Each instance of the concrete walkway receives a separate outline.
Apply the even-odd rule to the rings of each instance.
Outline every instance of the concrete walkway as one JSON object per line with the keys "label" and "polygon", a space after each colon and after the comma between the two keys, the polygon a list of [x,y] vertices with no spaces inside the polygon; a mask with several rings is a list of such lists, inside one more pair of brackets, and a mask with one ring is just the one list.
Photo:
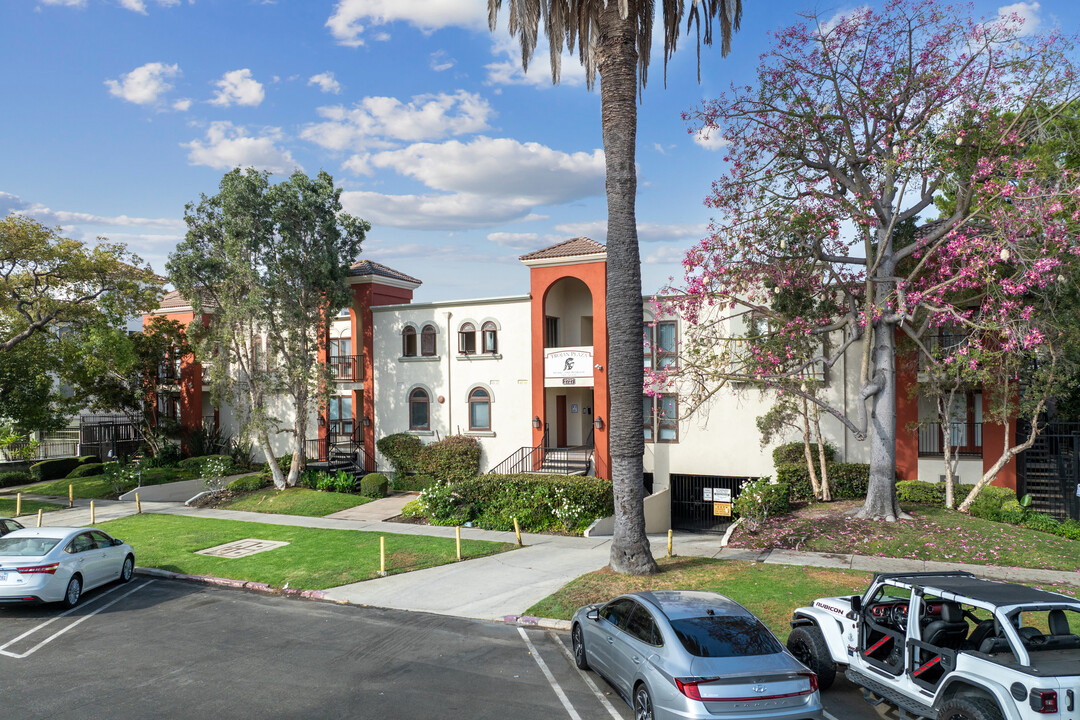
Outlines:
{"label": "concrete walkway", "polygon": [[[522,534],[524,547],[501,554],[332,588],[323,592],[324,597],[339,602],[484,619],[499,619],[523,614],[528,608],[578,576],[607,566],[611,539]],[[750,550],[722,547],[718,536],[676,534],[672,548],[675,555],[878,572],[911,572],[965,570],[984,578],[1016,582],[1080,587],[1080,572],[1005,567],[780,550]],[[409,534],[453,538],[455,528],[386,522],[385,518],[398,514],[401,505],[410,498],[400,496],[378,500],[359,507],[368,509],[363,514],[346,511],[319,518],[185,507],[182,503],[143,501],[143,512],[225,519],[255,523],[398,534]],[[45,513],[44,525],[90,525],[89,501],[77,499],[75,508]],[[135,514],[134,502],[95,500],[96,522],[101,522]],[[514,543],[514,533],[462,528],[462,538]],[[667,536],[654,536],[649,538],[655,556],[665,555]],[[21,518],[25,525],[35,524],[33,515]],[[49,499],[43,497],[23,495],[27,499]]]}

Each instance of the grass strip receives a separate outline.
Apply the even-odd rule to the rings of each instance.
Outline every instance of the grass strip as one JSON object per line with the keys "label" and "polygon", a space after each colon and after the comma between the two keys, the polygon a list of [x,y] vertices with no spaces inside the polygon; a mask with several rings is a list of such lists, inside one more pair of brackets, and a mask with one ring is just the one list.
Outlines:
{"label": "grass strip", "polygon": [[[188,574],[212,576],[267,583],[277,588],[288,583],[291,588],[323,589],[378,577],[380,535],[386,538],[387,573],[394,574],[456,562],[455,539],[414,535],[373,533],[349,530],[331,530],[168,515],[145,514],[131,516],[101,524],[110,534],[132,544],[138,565]],[[290,545],[243,558],[230,559],[199,555],[196,551],[247,538],[284,541]],[[514,544],[462,539],[462,552],[465,559],[487,556],[513,549]]]}
{"label": "grass strip", "polygon": [[568,620],[579,607],[589,604],[605,602],[623,593],[650,590],[701,590],[721,593],[740,603],[756,615],[782,640],[787,640],[793,610],[822,597],[862,594],[869,585],[872,577],[870,573],[855,571],[718,560],[707,558],[659,558],[660,573],[650,576],[630,576],[617,574],[607,568],[581,576],[527,610],[525,614]]}
{"label": "grass strip", "polygon": [[[64,478],[28,486],[23,491],[49,496],[68,497],[69,485],[73,487],[74,498],[93,499],[116,498],[117,492],[104,474],[82,478]],[[150,486],[193,479],[198,476],[198,472],[177,468],[144,468],[141,472],[141,486]]]}
{"label": "grass strip", "polygon": [[321,492],[305,488],[291,488],[280,490],[273,488],[266,488],[239,496],[216,507],[222,509],[315,517],[321,517],[370,502],[374,499],[353,494],[329,492]]}
{"label": "grass strip", "polygon": [[[23,525],[27,525],[27,518],[31,519],[40,508],[46,512],[54,510],[61,509],[67,506],[48,502],[23,499],[21,506],[22,514],[18,519]],[[0,516],[9,517],[15,517],[16,506],[17,502],[15,496],[0,499]]]}

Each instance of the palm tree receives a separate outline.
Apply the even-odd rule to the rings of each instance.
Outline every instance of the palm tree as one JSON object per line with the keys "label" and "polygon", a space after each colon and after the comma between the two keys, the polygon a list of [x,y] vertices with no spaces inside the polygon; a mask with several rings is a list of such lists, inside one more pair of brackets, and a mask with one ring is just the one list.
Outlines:
{"label": "palm tree", "polygon": [[[607,231],[607,321],[609,341],[608,371],[610,392],[609,431],[613,488],[615,500],[615,525],[609,566],[618,573],[649,574],[658,571],[645,532],[643,470],[644,440],[641,428],[643,314],[640,263],[635,214],[636,188],[635,164],[638,86],[646,87],[656,0],[508,0],[510,34],[518,39],[522,50],[522,63],[525,70],[536,46],[541,19],[548,40],[553,83],[559,83],[561,48],[573,51],[576,42],[579,58],[586,70],[587,86],[592,90],[597,69],[601,77],[602,131],[606,159]],[[712,44],[714,23],[719,22],[722,55],[728,55],[732,32],[738,30],[741,17],[741,0],[691,0],[688,14],[685,0],[661,0],[665,65],[675,50],[683,17],[697,30],[698,43]],[[488,0],[489,25],[493,31],[503,0]],[[700,81],[700,44],[698,72]]]}

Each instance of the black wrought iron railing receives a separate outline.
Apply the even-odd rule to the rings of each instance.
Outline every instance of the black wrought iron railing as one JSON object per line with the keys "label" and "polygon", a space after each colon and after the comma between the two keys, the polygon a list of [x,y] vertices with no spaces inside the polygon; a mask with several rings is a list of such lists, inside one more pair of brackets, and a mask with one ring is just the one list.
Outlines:
{"label": "black wrought iron railing", "polygon": [[330,355],[326,361],[333,379],[343,382],[358,382],[364,380],[363,355]]}
{"label": "black wrought iron railing", "polygon": [[569,448],[548,448],[548,436],[546,431],[539,445],[532,447],[522,447],[490,470],[488,474],[542,473],[571,475],[578,474],[588,474],[593,466],[596,456],[592,445]]}
{"label": "black wrought iron railing", "polygon": [[944,456],[944,446],[948,443],[951,454],[961,457],[982,457],[982,423],[972,422],[960,422],[948,423],[943,430],[942,424],[937,422],[929,422],[919,426],[919,456]]}
{"label": "black wrought iron railing", "polygon": [[538,471],[542,463],[546,441],[546,437],[535,447],[523,447],[519,449],[489,471],[488,474],[514,474]]}

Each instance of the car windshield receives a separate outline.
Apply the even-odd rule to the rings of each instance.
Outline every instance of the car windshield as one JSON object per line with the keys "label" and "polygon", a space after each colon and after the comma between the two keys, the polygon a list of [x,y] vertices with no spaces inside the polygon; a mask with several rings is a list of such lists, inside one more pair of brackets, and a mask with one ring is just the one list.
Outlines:
{"label": "car windshield", "polygon": [[32,537],[2,537],[0,541],[0,556],[44,556],[60,542],[60,538]]}
{"label": "car windshield", "polygon": [[698,657],[738,657],[774,654],[782,651],[782,647],[760,621],[750,616],[734,616],[711,615],[700,617],[686,618],[672,621],[671,626],[684,647],[691,654]]}

